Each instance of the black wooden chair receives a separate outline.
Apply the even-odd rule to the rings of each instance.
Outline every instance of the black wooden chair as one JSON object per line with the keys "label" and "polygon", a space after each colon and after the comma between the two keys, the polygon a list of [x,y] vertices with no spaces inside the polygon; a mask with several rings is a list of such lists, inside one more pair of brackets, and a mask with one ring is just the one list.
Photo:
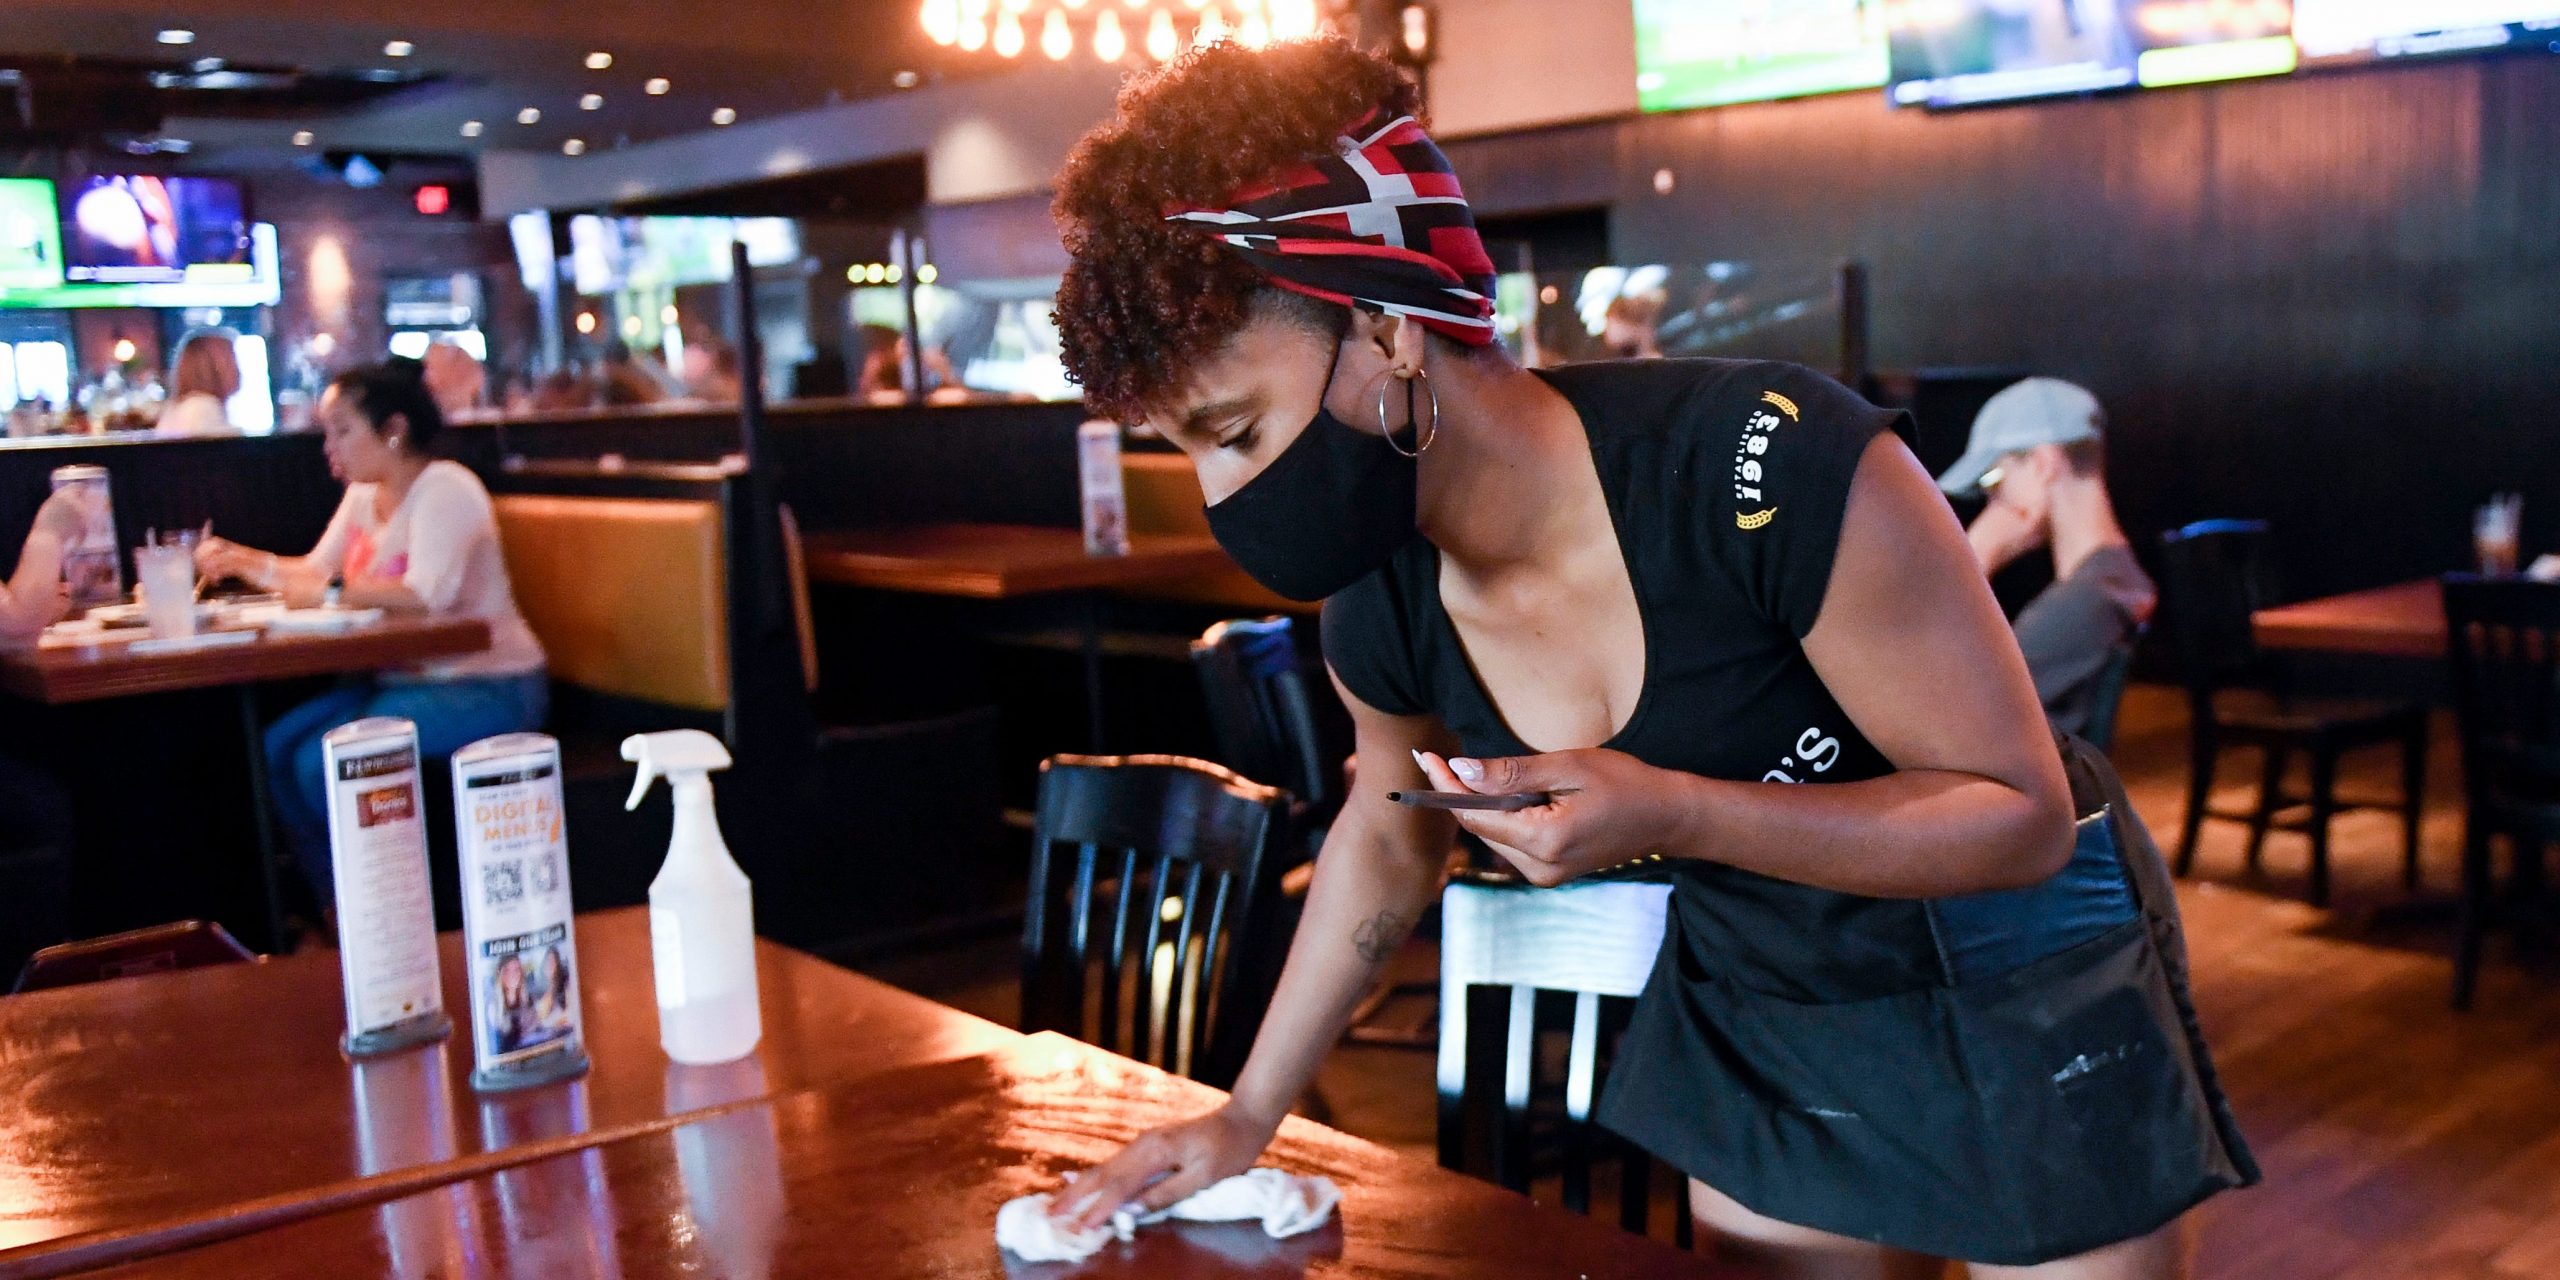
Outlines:
{"label": "black wooden chair", "polygon": [[1221,1088],[1231,1085],[1250,1047],[1288,941],[1275,922],[1277,846],[1286,836],[1286,795],[1207,762],[1169,756],[1089,757],[1066,755],[1042,763],[1023,937],[1021,1022],[1025,1031],[1055,1030]]}
{"label": "black wooden chair", "polygon": [[[1439,1161],[1444,1167],[1477,1174],[1525,1195],[1549,1169],[1560,1175],[1562,1205],[1575,1212],[1591,1212],[1595,1171],[1614,1164],[1619,1224],[1642,1235],[1650,1228],[1655,1160],[1590,1119],[1602,1079],[1660,947],[1670,886],[1658,881],[1589,881],[1541,891],[1513,879],[1469,873],[1450,883],[1442,898],[1441,1036],[1437,1068]],[[1672,1235],[1683,1248],[1692,1243],[1693,1229],[1680,1176],[1672,1171],[1676,1203]],[[1552,1042],[1562,1041],[1563,1077],[1541,1068],[1553,1066]]]}
{"label": "black wooden chair", "polygon": [[2514,849],[2518,905],[2530,903],[2542,885],[2542,848],[2560,838],[2560,584],[2450,574],[2443,580],[2451,672],[2462,746],[2466,807],[2463,869],[2452,1004],[2459,1010],[2471,1007],[2484,933],[2493,916],[2504,914],[2496,897],[2491,841],[2503,835]]}
{"label": "black wooden chair", "polygon": [[[1281,880],[1282,911],[1292,914],[1302,905],[1312,879],[1312,861],[1343,802],[1345,788],[1339,764],[1351,750],[1350,732],[1328,733],[1323,717],[1336,700],[1315,694],[1299,655],[1290,618],[1276,617],[1218,622],[1191,644],[1190,651],[1223,763],[1254,779],[1281,785],[1292,793],[1293,863]],[[1379,1047],[1430,1050],[1438,1043],[1433,1026],[1383,1025],[1380,1017],[1395,1000],[1436,995],[1436,984],[1381,981],[1354,1011],[1346,1040]]]}
{"label": "black wooden chair", "polygon": [[[2275,599],[2265,548],[2267,525],[2261,521],[2212,520],[2170,531],[2162,536],[2163,609],[2192,709],[2192,742],[2187,806],[2175,863],[2180,876],[2191,872],[2201,823],[2208,817],[2248,823],[2247,864],[2255,872],[2270,827],[2306,832],[2310,846],[2309,900],[2319,906],[2329,901],[2329,821],[2340,808],[2399,808],[2403,819],[2405,884],[2414,890],[2419,880],[2419,838],[2428,725],[2424,705],[2406,700],[2293,697],[2286,686],[2285,672],[2255,645],[2251,614]],[[2397,743],[2402,750],[2403,792],[2397,804],[2339,800],[2335,784],[2339,758],[2352,749]],[[2208,810],[2219,752],[2227,745],[2263,752],[2262,778],[2256,805],[2246,813]],[[2308,792],[2298,797],[2284,789],[2285,772],[2295,753],[2309,760]]]}
{"label": "black wooden chair", "polygon": [[192,919],[90,939],[57,944],[35,952],[18,975],[11,992],[20,993],[79,985],[116,978],[256,961],[257,957],[217,923]]}
{"label": "black wooden chair", "polygon": [[1321,701],[1310,687],[1289,618],[1276,616],[1255,620],[1217,622],[1188,646],[1222,763],[1249,778],[1287,790],[1293,798],[1293,826],[1307,855],[1312,855],[1343,799],[1340,760],[1349,747],[1330,751],[1318,720]]}

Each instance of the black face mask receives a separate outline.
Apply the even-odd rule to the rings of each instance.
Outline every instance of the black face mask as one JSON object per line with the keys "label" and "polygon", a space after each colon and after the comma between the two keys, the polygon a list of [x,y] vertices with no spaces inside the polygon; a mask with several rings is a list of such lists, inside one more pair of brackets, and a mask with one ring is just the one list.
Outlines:
{"label": "black face mask", "polygon": [[1315,416],[1298,437],[1250,481],[1206,511],[1210,530],[1225,550],[1253,579],[1280,596],[1299,601],[1319,601],[1349,586],[1387,563],[1417,533],[1417,465],[1382,436],[1359,430],[1331,415],[1321,395]]}

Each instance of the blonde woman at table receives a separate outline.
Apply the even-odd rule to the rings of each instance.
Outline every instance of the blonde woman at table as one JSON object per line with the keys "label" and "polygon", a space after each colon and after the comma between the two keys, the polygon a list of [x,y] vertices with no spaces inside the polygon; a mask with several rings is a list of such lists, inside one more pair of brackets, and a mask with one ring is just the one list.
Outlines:
{"label": "blonde woman at table", "polygon": [[239,391],[242,381],[232,336],[220,330],[201,329],[188,334],[180,344],[172,372],[172,397],[155,424],[154,433],[162,437],[223,437],[243,434],[227,417],[227,401]]}
{"label": "blonde woman at table", "polygon": [[481,737],[539,728],[548,707],[544,652],[513,600],[490,497],[475,475],[455,462],[432,460],[429,449],[443,421],[415,360],[396,359],[340,374],[329,385],[316,411],[332,473],[348,485],[345,497],[317,546],[303,556],[287,557],[212,538],[200,545],[197,557],[204,571],[279,592],[292,607],[336,605],[483,621],[491,629],[492,645],[481,653],[354,680],[284,715],[266,733],[276,803],[300,864],[323,905],[332,900],[320,739],[330,730],[360,718],[391,715],[416,722],[422,754],[440,758]]}
{"label": "blonde woman at table", "polygon": [[[1671,886],[1658,959],[1616,1051],[1596,1120],[1686,1172],[1700,1234],[1740,1273],[1776,1280],[1935,1276],[1956,1259],[1978,1280],[2168,1280],[2184,1274],[2182,1217],[2207,1196],[2255,1179],[2184,1001],[2167,873],[2128,815],[2076,824],[2070,781],[2015,644],[1949,506],[1908,448],[1910,422],[1811,370],[1765,360],[1661,359],[1522,369],[1496,340],[1493,269],[1454,171],[1419,119],[1417,86],[1390,62],[1335,38],[1252,49],[1211,43],[1132,83],[1059,172],[1055,207],[1070,260],[1056,299],[1063,360],[1098,415],[1152,426],[1195,465],[1213,534],[1242,568],[1280,595],[1324,601],[1323,650],[1357,727],[1357,780],[1324,846],[1287,962],[1230,1099],[1211,1113],[1149,1133],[1071,1185],[1055,1212],[1089,1230],[1130,1202],[1157,1209],[1252,1165],[1438,889],[1457,824],[1480,836],[1530,886],[1553,886],[1648,856]],[[1519,795],[1518,812],[1409,809],[1389,790]]]}

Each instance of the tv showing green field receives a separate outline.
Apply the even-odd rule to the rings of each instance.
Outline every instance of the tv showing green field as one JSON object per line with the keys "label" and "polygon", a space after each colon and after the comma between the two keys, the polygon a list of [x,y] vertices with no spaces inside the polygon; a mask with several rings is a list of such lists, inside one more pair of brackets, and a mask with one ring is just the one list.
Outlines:
{"label": "tv showing green field", "polygon": [[1645,111],[1665,111],[1883,87],[1888,77],[1888,48],[1883,5],[1860,0],[1635,0],[1639,101]]}
{"label": "tv showing green field", "polygon": [[17,288],[39,289],[56,287],[63,283],[62,249],[54,183],[42,178],[0,178],[0,289]]}

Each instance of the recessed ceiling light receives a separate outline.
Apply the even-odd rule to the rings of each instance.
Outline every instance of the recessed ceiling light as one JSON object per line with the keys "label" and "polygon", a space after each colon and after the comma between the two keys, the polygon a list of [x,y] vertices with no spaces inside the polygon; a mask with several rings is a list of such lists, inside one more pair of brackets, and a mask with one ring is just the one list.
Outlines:
{"label": "recessed ceiling light", "polygon": [[415,44],[406,40],[392,40],[385,44],[383,51],[386,56],[397,58],[407,57],[414,53]]}
{"label": "recessed ceiling light", "polygon": [[711,114],[711,120],[714,125],[724,126],[733,123],[737,118],[737,113],[734,108],[724,106],[715,109]]}
{"label": "recessed ceiling light", "polygon": [[586,149],[586,144],[582,139],[571,138],[564,141],[562,147],[563,153],[570,156],[577,156],[583,154]]}
{"label": "recessed ceiling light", "polygon": [[910,70],[902,70],[895,73],[893,77],[893,83],[897,88],[906,89],[915,87],[920,82],[920,77],[917,72]]}
{"label": "recessed ceiling light", "polygon": [[609,69],[613,64],[613,57],[610,53],[602,51],[595,51],[586,55],[584,65],[591,70],[602,70]]}
{"label": "recessed ceiling light", "polygon": [[539,122],[542,114],[538,108],[528,106],[517,113],[516,120],[521,125],[531,125]]}
{"label": "recessed ceiling light", "polygon": [[468,138],[480,136],[484,129],[483,121],[475,120],[468,120],[462,124],[460,130],[461,136]]}
{"label": "recessed ceiling light", "polygon": [[307,147],[313,145],[316,136],[310,130],[298,130],[292,136],[292,144],[298,147]]}
{"label": "recessed ceiling light", "polygon": [[599,110],[605,103],[601,94],[589,93],[582,96],[579,103],[581,110],[592,111]]}
{"label": "recessed ceiling light", "polygon": [[644,85],[644,92],[652,96],[661,96],[667,94],[671,89],[670,81],[663,77],[656,77],[646,81]]}
{"label": "recessed ceiling light", "polygon": [[157,34],[157,42],[163,45],[189,45],[195,41],[196,35],[194,31],[187,29],[162,29]]}

